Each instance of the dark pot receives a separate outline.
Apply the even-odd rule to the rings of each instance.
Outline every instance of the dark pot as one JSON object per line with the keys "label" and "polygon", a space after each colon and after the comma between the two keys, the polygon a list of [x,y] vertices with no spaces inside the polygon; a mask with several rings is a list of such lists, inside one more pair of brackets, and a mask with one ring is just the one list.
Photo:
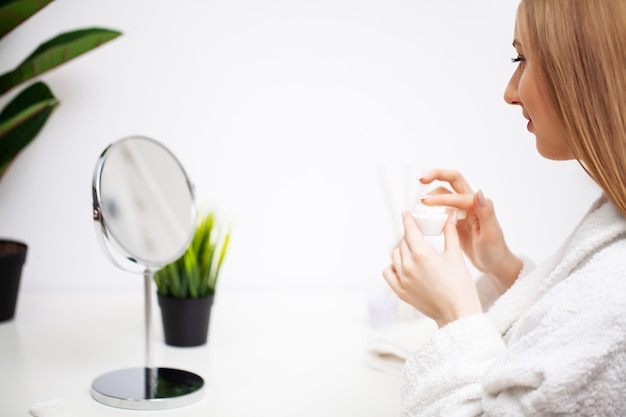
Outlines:
{"label": "dark pot", "polygon": [[190,298],[182,299],[165,297],[157,294],[159,304],[161,311],[165,342],[167,345],[181,347],[188,347],[204,345],[207,339],[211,308],[213,303],[214,295],[195,299]]}
{"label": "dark pot", "polygon": [[22,268],[26,258],[27,249],[27,245],[20,242],[8,240],[0,240],[0,322],[7,321],[13,319],[17,302],[19,288]]}

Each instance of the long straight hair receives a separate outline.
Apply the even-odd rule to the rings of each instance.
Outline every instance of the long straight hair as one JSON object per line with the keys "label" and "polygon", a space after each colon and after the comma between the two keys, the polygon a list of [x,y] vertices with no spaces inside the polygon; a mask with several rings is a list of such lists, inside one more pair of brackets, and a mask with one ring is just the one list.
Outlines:
{"label": "long straight hair", "polygon": [[555,112],[554,116],[561,124],[566,134],[566,140],[574,155],[586,171],[626,217],[626,0],[522,0],[518,9],[516,25],[527,59],[531,60],[536,70],[541,90]]}

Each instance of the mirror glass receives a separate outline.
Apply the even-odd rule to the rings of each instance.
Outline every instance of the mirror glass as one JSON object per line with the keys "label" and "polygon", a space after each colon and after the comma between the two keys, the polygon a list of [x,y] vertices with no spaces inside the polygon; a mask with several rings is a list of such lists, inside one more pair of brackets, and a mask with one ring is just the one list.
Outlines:
{"label": "mirror glass", "polygon": [[117,141],[105,149],[97,165],[94,180],[94,209],[100,217],[100,222],[107,240],[123,256],[147,267],[161,267],[177,259],[186,249],[192,237],[196,219],[194,199],[191,185],[185,172],[180,163],[169,150],[156,141],[146,137],[134,136]]}

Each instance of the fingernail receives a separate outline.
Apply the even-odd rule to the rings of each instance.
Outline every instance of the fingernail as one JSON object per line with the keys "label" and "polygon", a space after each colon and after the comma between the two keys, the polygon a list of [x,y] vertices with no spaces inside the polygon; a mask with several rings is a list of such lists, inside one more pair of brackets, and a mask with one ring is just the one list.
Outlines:
{"label": "fingernail", "polygon": [[422,196],[420,200],[422,202],[424,202],[432,199],[433,197],[432,195],[428,194],[423,196]]}
{"label": "fingernail", "polygon": [[477,199],[480,207],[484,207],[486,203],[484,194],[483,194],[482,190],[480,190],[476,193],[477,195]]}

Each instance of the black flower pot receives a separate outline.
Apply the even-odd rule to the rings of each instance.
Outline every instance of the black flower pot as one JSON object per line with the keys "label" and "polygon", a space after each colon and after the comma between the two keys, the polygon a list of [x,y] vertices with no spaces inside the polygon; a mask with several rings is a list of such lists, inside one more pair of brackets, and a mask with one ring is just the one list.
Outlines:
{"label": "black flower pot", "polygon": [[187,298],[183,299],[166,297],[157,294],[159,304],[161,311],[165,342],[167,345],[181,347],[190,347],[204,345],[207,339],[211,308],[214,300],[214,295],[201,298]]}
{"label": "black flower pot", "polygon": [[27,249],[27,245],[20,242],[9,240],[0,240],[0,322],[11,320],[14,317],[21,277],[22,268],[26,258]]}

